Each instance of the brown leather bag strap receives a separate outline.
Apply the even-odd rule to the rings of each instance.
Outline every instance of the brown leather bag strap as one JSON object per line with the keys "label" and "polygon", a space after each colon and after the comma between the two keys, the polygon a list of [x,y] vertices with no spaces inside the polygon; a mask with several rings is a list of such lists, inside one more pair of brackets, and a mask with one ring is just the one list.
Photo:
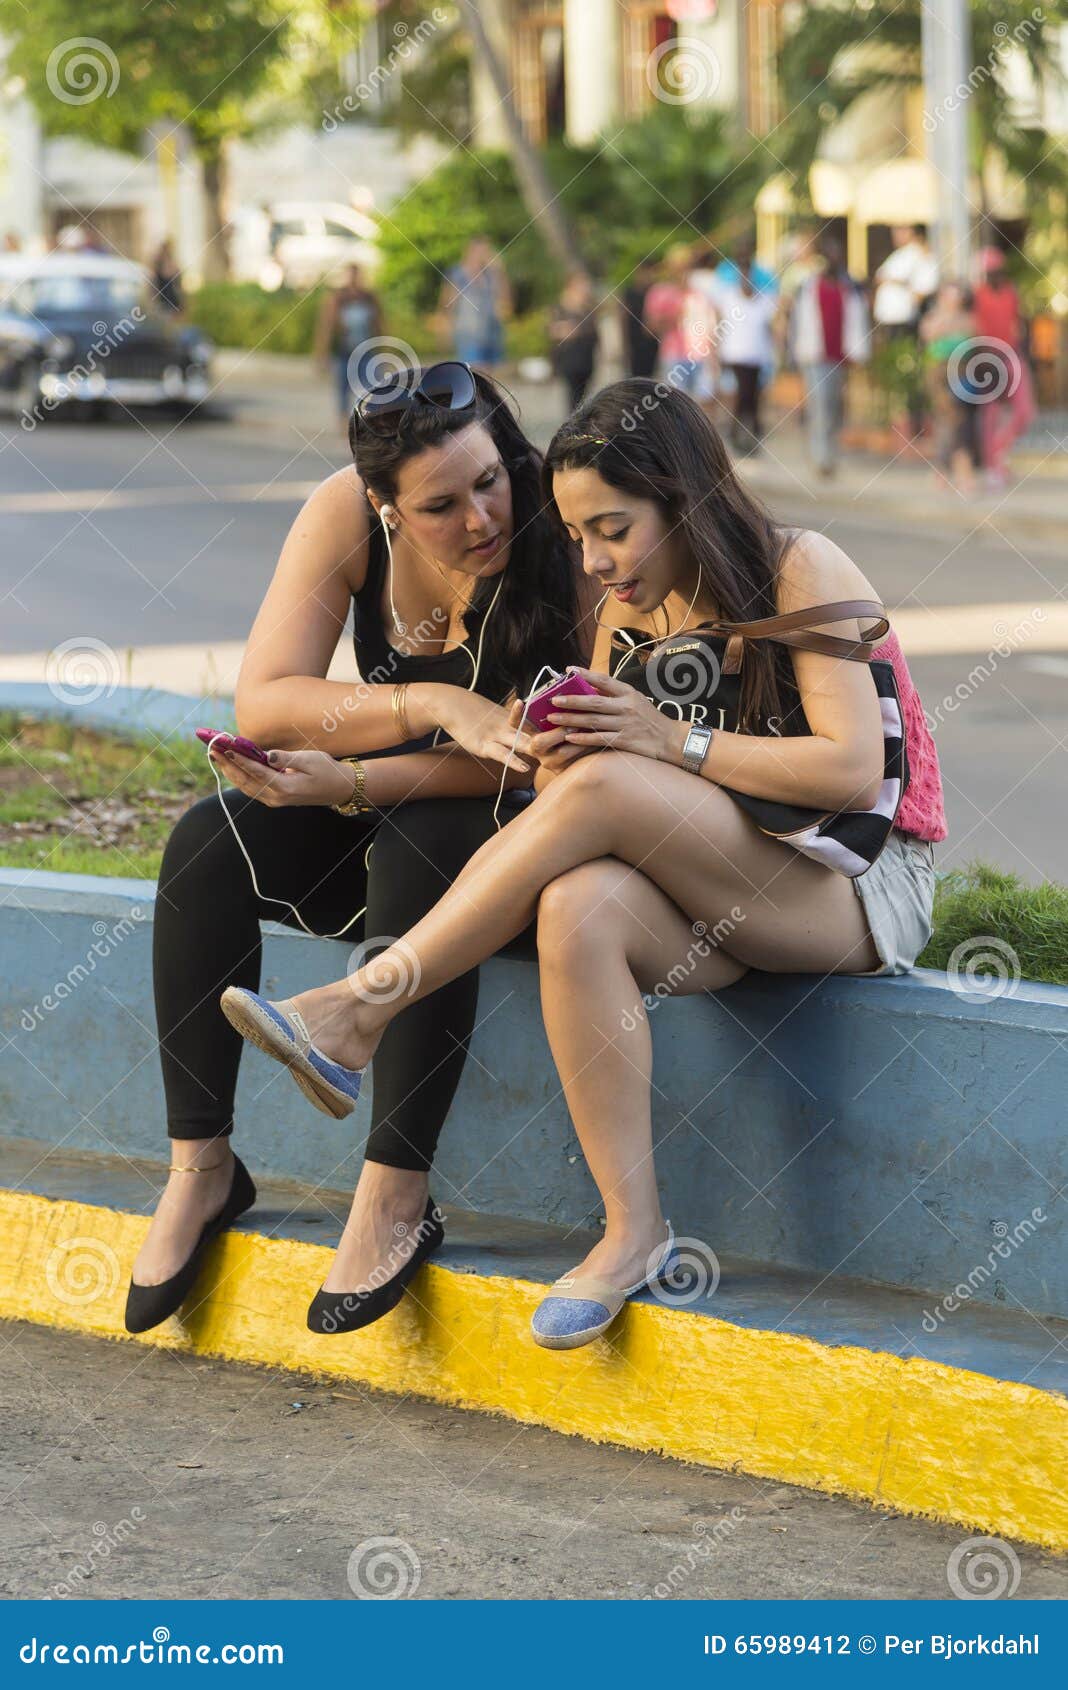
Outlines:
{"label": "brown leather bag strap", "polygon": [[[710,625],[714,632],[729,636],[723,666],[723,673],[738,673],[745,639],[771,638],[786,645],[850,661],[870,661],[873,651],[889,634],[890,625],[883,606],[876,601],[848,600],[826,604],[745,623],[718,621]],[[861,629],[860,640],[853,640],[812,631],[812,625],[851,619],[860,620],[872,618],[871,626]]]}

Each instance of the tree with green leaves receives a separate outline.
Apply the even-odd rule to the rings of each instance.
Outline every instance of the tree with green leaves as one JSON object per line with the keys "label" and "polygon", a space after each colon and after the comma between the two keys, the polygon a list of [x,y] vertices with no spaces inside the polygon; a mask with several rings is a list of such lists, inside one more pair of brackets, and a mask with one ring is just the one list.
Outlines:
{"label": "tree with green leaves", "polygon": [[316,70],[361,26],[367,7],[355,0],[294,4],[279,0],[96,0],[89,14],[81,0],[0,0],[0,36],[8,42],[7,76],[21,78],[47,135],[71,135],[135,154],[143,153],[148,136],[158,148],[186,139],[201,163],[209,221],[203,266],[207,278],[223,279],[230,271],[225,212],[227,148],[232,140],[260,135],[305,113]]}

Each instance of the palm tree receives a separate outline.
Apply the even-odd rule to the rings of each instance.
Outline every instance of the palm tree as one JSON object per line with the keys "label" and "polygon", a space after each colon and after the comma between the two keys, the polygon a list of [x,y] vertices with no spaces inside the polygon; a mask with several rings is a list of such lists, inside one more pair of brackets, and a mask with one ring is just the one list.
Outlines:
{"label": "palm tree", "polygon": [[581,269],[582,263],[569,222],[561,208],[559,197],[554,194],[541,157],[527,137],[512,98],[510,80],[501,58],[487,31],[482,13],[487,0],[460,0],[460,8],[468,27],[474,51],[482,62],[499,100],[517,180],[530,218],[544,231],[546,243],[556,257],[567,270]]}
{"label": "palm tree", "polygon": [[[780,81],[786,116],[768,141],[806,194],[808,174],[825,130],[860,99],[877,89],[912,89],[923,85],[921,32],[923,0],[872,0],[866,5],[847,0],[823,0],[807,7],[785,36],[779,59]],[[1068,0],[1050,0],[1041,8],[1029,0],[970,0],[972,65],[962,97],[967,100],[972,167],[978,184],[980,216],[988,214],[987,183],[995,159],[1037,189],[1063,190],[1067,181],[1063,154],[1041,122],[1040,111],[1021,109],[1013,84],[1021,53],[1026,60],[1034,87],[1039,91],[1061,82],[1057,35],[1068,18]],[[937,112],[925,114],[925,127],[938,120]]]}

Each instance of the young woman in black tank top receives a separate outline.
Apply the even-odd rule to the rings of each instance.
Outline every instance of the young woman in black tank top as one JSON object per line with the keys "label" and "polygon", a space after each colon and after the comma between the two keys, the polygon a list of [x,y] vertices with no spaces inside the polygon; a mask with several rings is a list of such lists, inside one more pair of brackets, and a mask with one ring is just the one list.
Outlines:
{"label": "young woman in black tank top", "polygon": [[[177,823],[163,856],[154,926],[155,997],[173,1170],[134,1268],[126,1321],[133,1331],[157,1325],[189,1294],[208,1229],[227,1224],[252,1201],[251,1182],[229,1148],[241,1041],[218,1012],[219,991],[228,984],[258,985],[261,962],[260,921],[271,918],[368,948],[402,932],[430,908],[474,853],[529,795],[532,763],[508,754],[514,737],[505,702],[527,688],[542,664],[585,660],[578,560],[543,508],[539,459],[493,382],[477,375],[474,403],[455,411],[416,401],[392,435],[372,433],[353,420],[354,467],[330,477],[313,495],[293,525],[249,640],[235,701],[240,730],[272,751],[272,772],[238,757],[212,760],[231,787],[194,805]],[[434,1148],[461,1073],[477,1003],[477,971],[472,968],[398,1022],[379,1060],[366,1158],[344,1239],[344,1271],[363,1281],[423,1215]],[[324,678],[352,602],[359,684]],[[350,800],[358,776],[373,810],[340,815],[332,806]],[[339,1185],[352,1170],[322,1169],[325,1181]],[[503,777],[508,788],[495,820],[495,799]]]}
{"label": "young woman in black tank top", "polygon": [[[734,729],[711,720],[711,741],[660,697],[609,673],[620,662],[633,663],[636,632],[654,646],[669,629],[685,647],[688,632],[714,621],[740,622],[879,598],[854,563],[820,534],[793,535],[776,524],[738,481],[715,427],[691,399],[661,384],[632,379],[605,390],[558,430],[546,457],[546,488],[602,597],[593,669],[583,671],[600,695],[562,702],[527,747],[539,760],[535,799],[498,838],[490,839],[432,911],[368,969],[282,1004],[226,995],[224,1014],[265,1028],[263,1047],[291,1066],[290,1012],[294,1010],[343,1091],[375,1055],[399,1011],[496,950],[537,916],[544,1021],[577,1133],[605,1205],[606,1232],[585,1261],[552,1290],[534,1315],[534,1338],[549,1347],[574,1348],[603,1332],[627,1297],[668,1269],[673,1243],[660,1208],[652,1154],[650,1028],[642,993],[720,991],[752,968],[817,974],[875,972],[882,962],[864,885],[761,832],[730,794],[824,811],[870,811],[882,792],[886,752],[879,698],[866,662],[747,640]],[[887,908],[930,901],[931,878],[900,844],[882,854],[901,883],[881,886]],[[842,620],[823,632],[853,653],[862,640],[856,621]],[[719,1075],[694,1072],[694,1105],[715,1088]],[[470,890],[477,889],[479,922],[470,922]]]}

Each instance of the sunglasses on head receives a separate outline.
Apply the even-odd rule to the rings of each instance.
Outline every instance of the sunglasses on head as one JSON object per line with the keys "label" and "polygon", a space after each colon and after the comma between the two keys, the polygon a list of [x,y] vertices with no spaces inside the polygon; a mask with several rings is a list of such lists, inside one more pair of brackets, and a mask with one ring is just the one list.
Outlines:
{"label": "sunglasses on head", "polygon": [[375,386],[362,396],[355,408],[356,418],[373,434],[384,437],[395,436],[404,418],[421,402],[448,411],[463,411],[475,405],[477,390],[472,370],[467,364],[457,361],[446,361],[427,367],[416,379],[417,371],[401,371]]}

